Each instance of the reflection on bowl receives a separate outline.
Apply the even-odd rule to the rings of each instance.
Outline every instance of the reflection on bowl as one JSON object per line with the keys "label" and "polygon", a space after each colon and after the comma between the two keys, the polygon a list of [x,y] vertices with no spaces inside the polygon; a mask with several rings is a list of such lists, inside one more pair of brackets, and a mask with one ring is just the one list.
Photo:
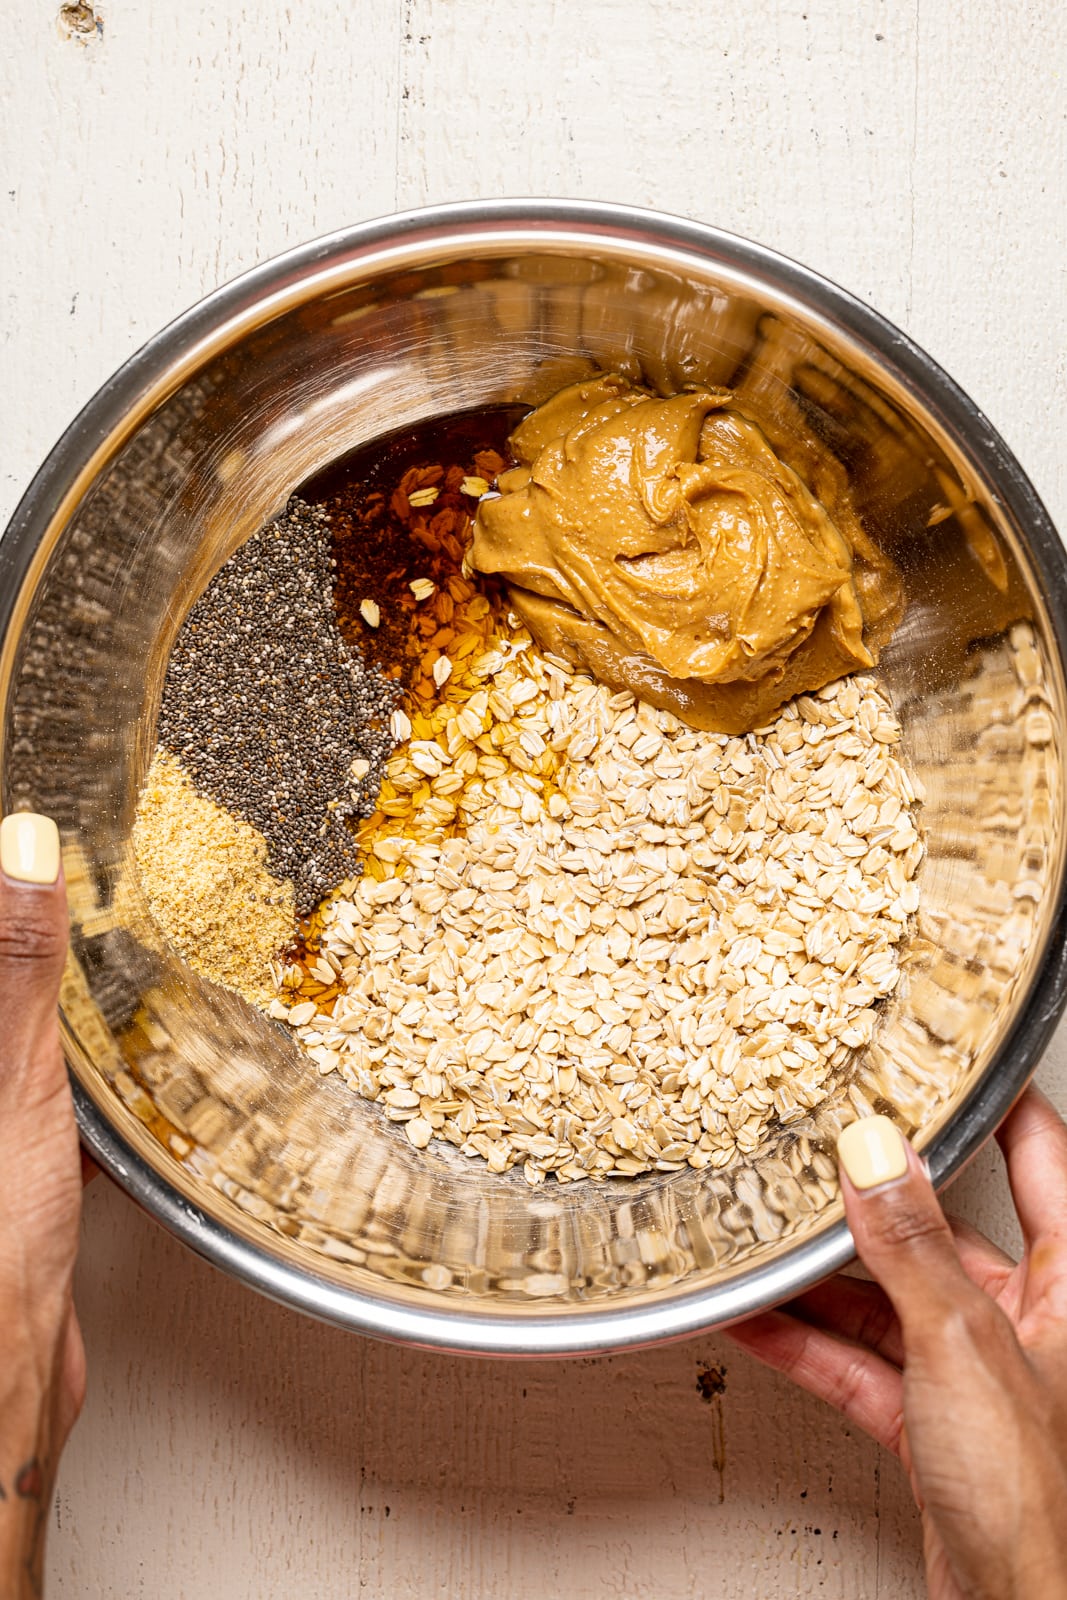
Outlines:
{"label": "reflection on bowl", "polygon": [[[352,229],[260,268],[196,307],[128,363],[69,429],[22,501],[4,541],[3,808],[51,812],[63,830],[74,932],[62,1008],[83,1137],[105,1168],[195,1249],[266,1293],[347,1327],[449,1348],[537,1355],[653,1342],[738,1317],[788,1296],[840,1264],[851,1251],[837,1196],[834,1137],[858,1112],[888,1111],[916,1138],[942,1181],[989,1135],[1030,1073],[1064,1003],[1064,553],[1029,483],[977,410],[927,358],[867,308],[789,262],[710,229],[645,213],[578,203],[516,202],[442,208]],[[429,417],[493,403],[536,404],[574,377],[614,369],[668,393],[690,382],[726,386],[778,427],[822,439],[844,466],[864,528],[902,567],[908,608],[877,671],[904,725],[904,756],[925,787],[922,902],[904,981],[885,1008],[873,1041],[820,1109],[776,1133],[750,1161],[723,1169],[534,1190],[434,1148],[421,1154],[340,1082],[308,1070],[288,1035],[234,997],[201,981],[155,937],[143,907],[114,900],[153,733],[165,659],[185,610],[227,555],[313,473],[370,438]]]}

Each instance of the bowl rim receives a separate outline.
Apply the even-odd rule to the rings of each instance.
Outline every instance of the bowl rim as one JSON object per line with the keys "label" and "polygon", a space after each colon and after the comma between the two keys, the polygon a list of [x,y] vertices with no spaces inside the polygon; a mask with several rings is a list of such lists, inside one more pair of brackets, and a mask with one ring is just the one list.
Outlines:
{"label": "bowl rim", "polygon": [[[288,250],[215,289],[153,336],[112,375],[70,423],[31,481],[0,540],[0,647],[7,653],[11,624],[36,553],[55,520],[72,512],[88,479],[137,417],[161,402],[222,332],[276,297],[289,296],[331,267],[369,259],[394,247],[438,243],[460,234],[485,241],[521,235],[533,243],[568,237],[603,246],[610,241],[653,246],[744,275],[808,314],[831,319],[850,339],[877,355],[881,371],[917,397],[1027,535],[1028,552],[1040,577],[1061,663],[1067,665],[1067,553],[1042,502],[1010,449],[972,400],[923,349],[872,308],[822,275],[771,249],[705,223],[623,204],[540,198],[457,202],[409,210],[349,226]],[[789,1299],[846,1264],[855,1253],[844,1219],[740,1276],[702,1288],[657,1292],[648,1305],[603,1305],[524,1313],[518,1306],[480,1312],[435,1296],[424,1306],[401,1303],[385,1293],[345,1287],[283,1261],[190,1203],[124,1139],[72,1072],[71,1083],[81,1139],[98,1164],[150,1214],[197,1254],[268,1297],[331,1324],[380,1338],[458,1353],[534,1357],[603,1353],[683,1339],[734,1322]],[[1022,1093],[1067,1003],[1067,875],[1062,874],[1044,948],[1013,1026],[948,1125],[936,1131],[925,1151],[935,1186],[944,1186],[975,1155]]]}

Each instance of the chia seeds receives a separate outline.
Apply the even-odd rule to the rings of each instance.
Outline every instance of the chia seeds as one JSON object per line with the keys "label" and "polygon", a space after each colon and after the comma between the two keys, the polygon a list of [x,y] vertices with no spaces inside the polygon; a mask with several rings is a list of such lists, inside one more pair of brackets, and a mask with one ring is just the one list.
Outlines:
{"label": "chia seeds", "polygon": [[[277,878],[293,880],[297,913],[306,914],[337,884],[361,870],[353,823],[373,812],[385,762],[393,747],[388,721],[402,688],[373,667],[340,634],[335,615],[329,520],[324,509],[294,497],[281,516],[248,539],[220,568],[187,616],[172,651],[163,690],[158,733],[160,745],[180,760],[200,791],[256,828],[267,840],[269,869]],[[361,779],[353,776],[353,762],[369,764]]]}

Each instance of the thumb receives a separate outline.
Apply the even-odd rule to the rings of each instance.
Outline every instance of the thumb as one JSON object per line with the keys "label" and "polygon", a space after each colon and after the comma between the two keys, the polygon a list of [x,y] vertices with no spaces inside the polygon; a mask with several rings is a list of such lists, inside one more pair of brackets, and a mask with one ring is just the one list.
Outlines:
{"label": "thumb", "polygon": [[0,824],[0,1099],[9,1107],[40,1102],[65,1081],[57,1024],[58,995],[67,944],[68,926],[58,830],[50,818],[27,812],[10,813]]}
{"label": "thumb", "polygon": [[906,1346],[913,1350],[927,1335],[940,1338],[946,1323],[973,1299],[984,1299],[963,1270],[952,1234],[924,1167],[913,1148],[886,1116],[862,1118],[845,1129],[838,1140],[842,1190],[847,1217],[860,1258],[888,1295],[899,1318]]}

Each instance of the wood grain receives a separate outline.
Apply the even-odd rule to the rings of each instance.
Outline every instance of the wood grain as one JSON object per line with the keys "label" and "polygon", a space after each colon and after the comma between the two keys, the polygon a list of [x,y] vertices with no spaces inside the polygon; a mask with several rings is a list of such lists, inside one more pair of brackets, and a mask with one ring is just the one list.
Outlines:
{"label": "wood grain", "polygon": [[[0,0],[3,300],[0,309],[0,513],[5,519],[38,462],[76,410],[129,352],[205,290],[284,247],[346,223],[424,201],[520,193],[617,199],[697,216],[791,253],[879,307],[932,351],[1004,432],[1062,525],[1067,525],[1065,313],[1067,309],[1067,123],[1063,108],[1064,52],[1052,10],[1029,0],[946,0],[943,5],[827,0],[711,8],[697,0],[529,0],[522,6],[476,0],[187,0],[178,6],[101,3],[102,32],[67,37],[51,4]],[[63,1465],[50,1558],[51,1595],[281,1600],[296,1591],[324,1600],[558,1594],[565,1600],[820,1597],[893,1600],[921,1593],[915,1518],[899,1470],[836,1419],[713,1338],[596,1363],[488,1364],[416,1354],[350,1338],[258,1300],[196,1261],[102,1181],[89,1192],[78,1292],[92,1370],[89,1402]],[[1011,1238],[1010,1210],[994,1153],[985,1153],[956,1187],[954,1203],[1001,1238]],[[1067,1035],[1060,1031],[1041,1076],[1067,1100]],[[696,1390],[700,1366],[723,1366],[726,1393],[709,1403]]]}

